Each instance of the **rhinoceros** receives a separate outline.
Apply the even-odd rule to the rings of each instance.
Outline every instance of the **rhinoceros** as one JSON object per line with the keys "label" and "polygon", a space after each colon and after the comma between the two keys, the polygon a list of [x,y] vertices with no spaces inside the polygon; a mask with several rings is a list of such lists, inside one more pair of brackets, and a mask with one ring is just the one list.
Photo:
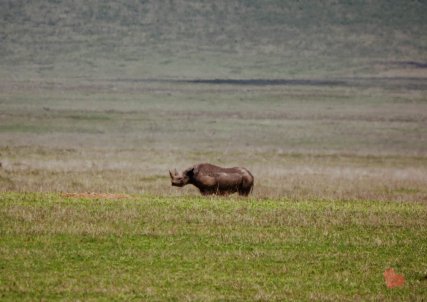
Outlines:
{"label": "rhinoceros", "polygon": [[228,168],[224,168],[207,163],[200,163],[202,164],[197,164],[179,173],[175,168],[174,171],[169,170],[172,186],[182,187],[188,184],[191,184],[197,187],[202,195],[226,195],[238,192],[239,195],[248,196],[252,191],[254,184],[254,177],[246,168],[238,167]]}

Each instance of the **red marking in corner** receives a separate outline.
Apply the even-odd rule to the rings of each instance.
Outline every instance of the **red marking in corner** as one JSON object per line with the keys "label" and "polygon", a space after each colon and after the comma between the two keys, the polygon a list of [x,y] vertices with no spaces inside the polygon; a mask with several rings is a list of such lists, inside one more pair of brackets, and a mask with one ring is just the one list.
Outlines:
{"label": "red marking in corner", "polygon": [[385,270],[383,275],[387,286],[389,288],[400,287],[404,285],[405,281],[404,275],[396,274],[393,268],[388,268],[390,269]]}

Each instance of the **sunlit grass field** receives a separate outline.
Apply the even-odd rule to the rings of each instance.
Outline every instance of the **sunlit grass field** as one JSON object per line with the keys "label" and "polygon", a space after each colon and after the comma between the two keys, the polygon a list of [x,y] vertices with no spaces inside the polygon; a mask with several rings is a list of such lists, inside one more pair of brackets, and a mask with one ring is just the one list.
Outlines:
{"label": "sunlit grass field", "polygon": [[[124,200],[67,198],[58,194],[38,194],[4,193],[0,196],[0,297],[2,301],[35,300],[166,300],[216,301],[221,300],[245,301],[322,300],[347,301],[361,300],[402,301],[422,301],[427,296],[427,240],[426,203],[403,202],[307,200],[243,198],[165,197],[134,195]],[[388,289],[385,284],[382,272],[390,266],[407,279],[403,287]]]}

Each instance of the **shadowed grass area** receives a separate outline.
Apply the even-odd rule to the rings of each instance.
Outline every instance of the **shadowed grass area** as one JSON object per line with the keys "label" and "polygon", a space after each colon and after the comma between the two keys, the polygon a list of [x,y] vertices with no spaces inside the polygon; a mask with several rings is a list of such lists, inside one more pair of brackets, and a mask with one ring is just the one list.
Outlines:
{"label": "shadowed grass area", "polygon": [[[350,202],[319,200],[253,199],[136,196],[123,200],[66,199],[52,194],[11,194],[0,195],[0,261],[0,293],[2,300],[31,299],[124,299],[175,300],[353,300],[419,300],[427,294],[427,264],[424,256],[427,251],[426,204],[365,201]],[[387,289],[382,274],[390,266],[407,278],[403,288]]]}
{"label": "shadowed grass area", "polygon": [[115,1],[107,0],[46,1],[38,2],[21,0],[0,2],[0,33],[2,37],[0,51],[0,77],[65,77],[114,78],[118,77],[169,78],[275,78],[301,76],[320,77],[336,75],[363,74],[382,74],[390,71],[394,74],[418,74],[412,71],[407,72],[407,67],[424,68],[426,40],[422,39],[427,26],[424,16],[427,3],[420,1],[379,0],[374,2],[331,1],[317,2],[303,0],[296,2],[285,2],[278,0],[263,2],[242,0],[238,1],[177,0],[165,3],[154,1]]}

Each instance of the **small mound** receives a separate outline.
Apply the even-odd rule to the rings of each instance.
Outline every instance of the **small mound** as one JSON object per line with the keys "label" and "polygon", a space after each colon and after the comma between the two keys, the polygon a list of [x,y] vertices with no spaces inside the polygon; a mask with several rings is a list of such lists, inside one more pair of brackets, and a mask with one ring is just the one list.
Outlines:
{"label": "small mound", "polygon": [[62,193],[61,195],[62,197],[71,198],[76,198],[95,199],[124,199],[129,198],[132,196],[126,194],[122,194],[102,193],[88,192],[86,193]]}

